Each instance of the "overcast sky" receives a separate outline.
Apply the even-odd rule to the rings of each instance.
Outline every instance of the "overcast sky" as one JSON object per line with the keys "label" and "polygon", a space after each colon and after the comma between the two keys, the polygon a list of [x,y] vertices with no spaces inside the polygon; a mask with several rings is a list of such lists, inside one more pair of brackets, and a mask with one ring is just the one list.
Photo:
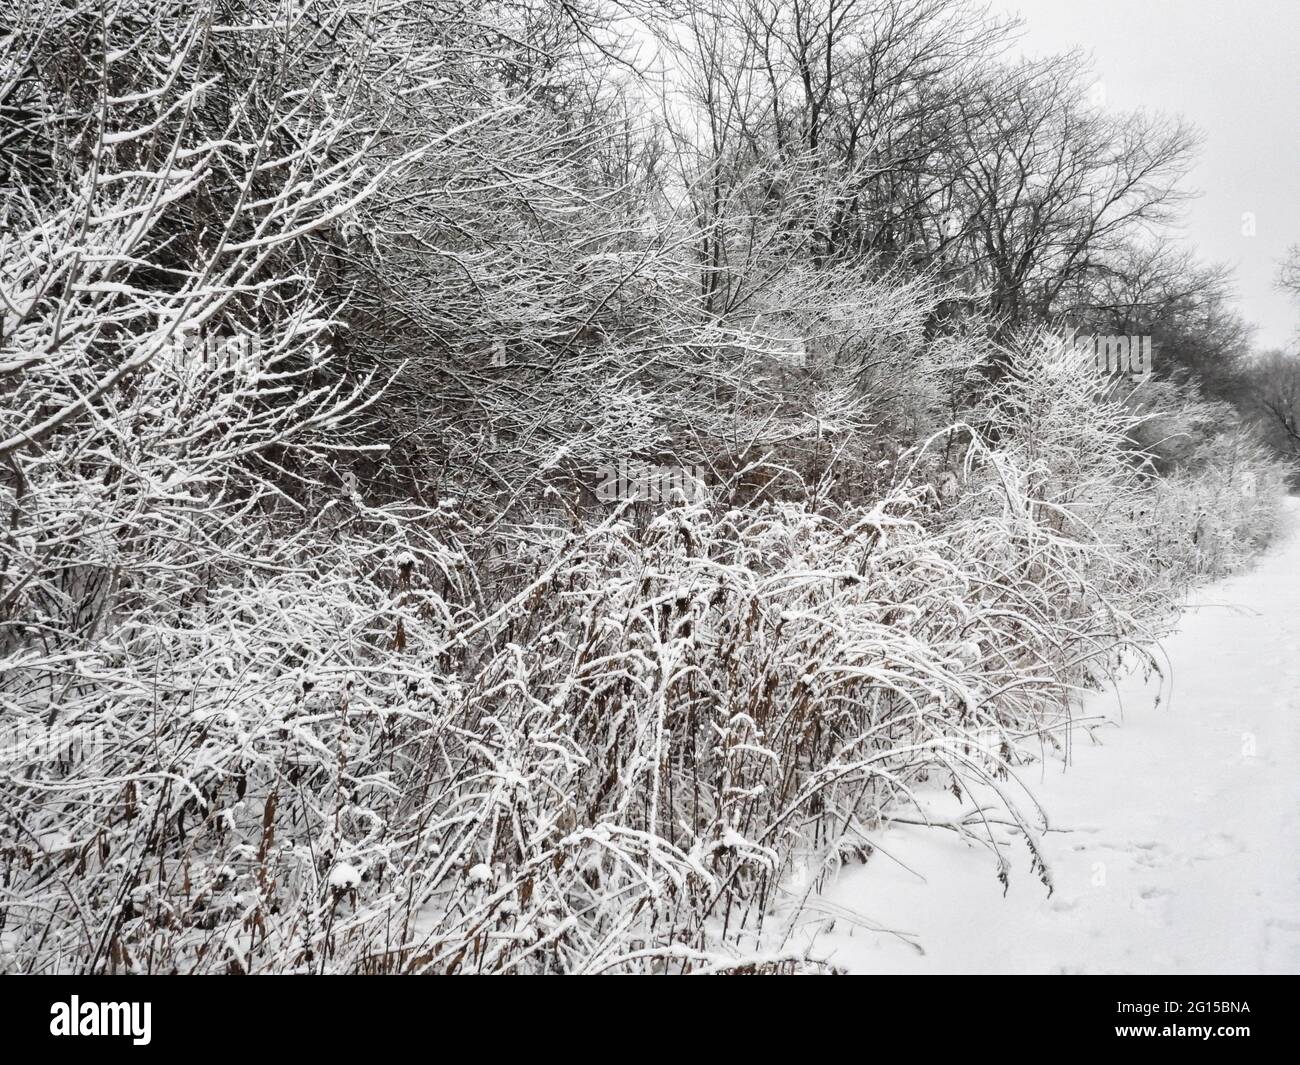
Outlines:
{"label": "overcast sky", "polygon": [[[1035,55],[1081,47],[1092,54],[1107,106],[1125,109],[1140,107],[1182,114],[1202,130],[1206,141],[1187,183],[1203,194],[1187,208],[1185,235],[1205,259],[1235,265],[1240,313],[1258,327],[1256,342],[1261,349],[1293,345],[1300,319],[1300,307],[1273,287],[1278,262],[1289,244],[1300,243],[1300,0],[991,0],[993,9],[1023,15],[1026,23],[1020,47]],[[1255,237],[1243,235],[1243,214],[1255,215]]]}

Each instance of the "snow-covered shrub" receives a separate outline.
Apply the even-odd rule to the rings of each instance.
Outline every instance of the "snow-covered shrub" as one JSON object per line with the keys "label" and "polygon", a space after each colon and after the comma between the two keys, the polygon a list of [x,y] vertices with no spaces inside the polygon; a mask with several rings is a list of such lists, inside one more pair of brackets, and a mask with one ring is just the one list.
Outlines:
{"label": "snow-covered shrub", "polygon": [[[751,964],[753,951],[780,941],[815,873],[867,849],[867,834],[930,783],[964,793],[973,783],[1000,796],[1000,810],[979,807],[967,828],[1010,817],[1033,840],[1032,800],[1014,778],[1025,751],[1060,728],[1083,670],[1141,633],[1145,602],[1132,559],[1079,532],[1060,506],[1029,493],[1046,469],[1067,469],[1068,437],[969,443],[959,494],[944,500],[923,480],[903,477],[870,509],[771,503],[737,510],[715,500],[669,509],[637,528],[616,513],[601,525],[552,537],[519,563],[511,590],[483,603],[459,560],[469,530],[453,508],[373,511],[347,492],[313,488],[314,507],[299,516],[213,439],[194,449],[197,472],[160,435],[146,457],[128,455],[122,412],[69,421],[60,437],[74,453],[110,448],[91,468],[24,454],[25,493],[6,500],[26,571],[20,619],[40,600],[64,612],[12,647],[3,666],[5,704],[28,733],[59,721],[96,737],[85,758],[18,762],[6,777],[6,939],[13,968],[154,971],[670,971]],[[88,629],[76,628],[70,596],[56,596],[46,559],[54,548],[96,571],[123,573]],[[138,388],[165,427],[258,424],[248,407],[209,421],[161,374],[143,373]],[[277,413],[264,444],[312,429],[292,404]],[[1099,489],[1073,484],[1073,506],[1116,492],[1115,469],[1102,468]],[[57,520],[92,482],[112,484],[66,528]],[[182,471],[174,482],[149,472],[161,456]],[[1010,405],[1037,379],[1030,375],[1003,390]],[[324,458],[305,446],[300,470]],[[336,444],[351,423],[330,422]]]}
{"label": "snow-covered shrub", "polygon": [[[418,507],[371,509],[333,471],[337,458],[372,449],[357,431],[375,389],[331,372],[338,304],[320,283],[309,236],[327,228],[403,159],[372,158],[373,137],[340,102],[360,71],[318,51],[318,22],[271,5],[245,29],[213,25],[216,8],[155,2],[32,7],[5,32],[5,91],[18,105],[6,161],[25,193],[6,199],[0,253],[4,306],[0,402],[0,706],[5,744],[0,779],[0,926],[7,970],[252,970],[266,954],[299,968],[324,963],[319,936],[335,911],[333,863],[346,862],[371,881],[386,875],[387,826],[410,797],[392,781],[416,749],[406,714],[413,701],[438,702],[456,687],[435,662],[418,669],[389,653],[409,641],[442,646],[461,581],[452,519]],[[281,78],[287,60],[301,79],[296,89]]]}
{"label": "snow-covered shrub", "polygon": [[1161,574],[1176,583],[1221,576],[1245,566],[1271,539],[1279,526],[1281,498],[1287,490],[1288,468],[1264,442],[1257,426],[1241,423],[1227,403],[1206,400],[1171,381],[1150,381],[1129,396],[1126,404],[1142,417],[1131,434],[1161,475],[1150,484],[1150,500],[1139,508],[1154,564]]}
{"label": "snow-covered shrub", "polygon": [[1151,506],[1147,513],[1154,523],[1154,551],[1159,565],[1178,574],[1185,581],[1217,577],[1239,570],[1259,554],[1278,531],[1282,515],[1281,499],[1287,493],[1289,470],[1249,429],[1224,431],[1199,446],[1184,466],[1170,473],[1153,486]]}

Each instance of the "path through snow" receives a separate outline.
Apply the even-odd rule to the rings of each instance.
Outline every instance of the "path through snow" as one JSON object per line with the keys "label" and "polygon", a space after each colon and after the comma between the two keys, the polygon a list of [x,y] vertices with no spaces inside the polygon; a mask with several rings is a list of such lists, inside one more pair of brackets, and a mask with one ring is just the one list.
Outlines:
{"label": "path through snow", "polygon": [[843,916],[815,936],[813,953],[853,972],[1020,973],[1095,972],[1221,973],[1300,972],[1300,500],[1287,500],[1291,528],[1249,573],[1194,591],[1177,633],[1165,641],[1172,692],[1155,708],[1156,677],[1147,685],[1139,674],[1089,701],[1083,714],[1123,725],[1076,732],[1071,768],[1029,769],[1026,780],[1047,810],[1053,828],[1042,839],[1055,887],[1051,898],[1032,872],[1023,838],[1008,835],[1006,847],[1014,868],[1005,898],[989,851],[942,829],[893,826],[868,865],[846,870],[821,900],[827,911],[846,908],[905,939],[870,930]]}

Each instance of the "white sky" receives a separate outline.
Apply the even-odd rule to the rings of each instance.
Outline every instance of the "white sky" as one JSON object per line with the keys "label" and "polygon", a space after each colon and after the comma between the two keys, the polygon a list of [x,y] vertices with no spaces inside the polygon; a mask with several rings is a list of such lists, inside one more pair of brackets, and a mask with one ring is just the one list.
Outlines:
{"label": "white sky", "polygon": [[[1080,47],[1092,54],[1108,107],[1179,112],[1203,131],[1205,141],[1186,185],[1202,193],[1187,209],[1185,233],[1202,258],[1235,266],[1240,314],[1258,327],[1257,348],[1295,347],[1300,321],[1300,306],[1273,287],[1278,262],[1289,244],[1300,243],[1300,0],[991,0],[991,10],[1025,17],[1021,48],[1031,56]],[[1254,212],[1256,236],[1243,236],[1243,213]]]}

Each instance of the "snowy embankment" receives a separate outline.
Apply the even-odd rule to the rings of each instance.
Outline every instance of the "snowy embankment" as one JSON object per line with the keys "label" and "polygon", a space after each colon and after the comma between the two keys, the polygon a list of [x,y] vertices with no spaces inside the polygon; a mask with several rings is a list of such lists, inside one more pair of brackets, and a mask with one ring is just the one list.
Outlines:
{"label": "snowy embankment", "polygon": [[[948,828],[894,825],[883,835],[869,864],[845,870],[821,899],[809,927],[815,955],[851,972],[1016,973],[1103,972],[1236,973],[1300,971],[1300,500],[1289,499],[1286,531],[1251,571],[1196,591],[1176,633],[1165,642],[1164,695],[1159,677],[1131,676],[1087,701],[1074,732],[1069,771],[1056,759],[1019,770],[1045,808],[1051,828],[1040,839],[1054,889],[1050,895],[1033,872],[1023,836],[1002,830],[1000,843],[1012,866],[1005,896],[989,849]],[[937,799],[931,816],[951,818],[961,811],[955,802]]]}

